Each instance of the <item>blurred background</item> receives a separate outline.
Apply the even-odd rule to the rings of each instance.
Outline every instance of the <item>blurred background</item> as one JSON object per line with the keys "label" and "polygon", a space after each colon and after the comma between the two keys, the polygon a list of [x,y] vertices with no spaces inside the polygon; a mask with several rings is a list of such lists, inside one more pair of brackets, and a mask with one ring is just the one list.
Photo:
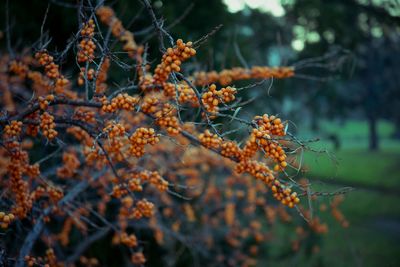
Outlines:
{"label": "blurred background", "polygon": [[[224,25],[199,50],[196,65],[215,70],[238,66],[270,66],[295,65],[297,77],[288,80],[270,81],[260,85],[262,94],[255,94],[251,89],[247,91],[248,97],[262,98],[245,109],[249,114],[274,113],[291,120],[290,130],[304,140],[316,138],[320,141],[311,144],[312,150],[303,154],[304,176],[313,182],[316,189],[323,191],[334,191],[343,187],[354,187],[354,191],[346,194],[342,209],[350,224],[348,228],[342,228],[328,213],[324,218],[330,226],[329,231],[321,241],[320,251],[307,260],[306,266],[400,266],[400,142],[400,0],[235,0],[153,0],[153,6],[174,38],[195,40],[210,32],[219,25]],[[14,50],[22,50],[27,47],[36,48],[44,15],[49,10],[45,26],[46,32],[51,38],[50,49],[61,51],[78,26],[79,21],[74,6],[77,1],[12,0],[8,2],[9,8],[7,13],[7,1],[2,1],[0,6],[2,38],[1,45],[4,49],[10,41]],[[138,15],[144,11],[139,1],[119,0],[106,2],[114,7],[116,12],[140,42],[154,44],[150,54],[154,58],[159,57],[155,36],[148,18]],[[294,258],[274,259],[266,258],[264,263],[276,266],[296,266],[305,261]],[[11,40],[5,40],[6,31],[10,32]],[[117,80],[118,73],[113,76]]]}

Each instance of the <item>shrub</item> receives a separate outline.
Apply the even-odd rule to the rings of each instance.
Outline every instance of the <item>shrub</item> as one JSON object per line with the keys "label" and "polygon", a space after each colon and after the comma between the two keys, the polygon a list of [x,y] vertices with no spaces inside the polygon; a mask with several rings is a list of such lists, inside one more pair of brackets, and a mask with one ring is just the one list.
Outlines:
{"label": "shrub", "polygon": [[[2,131],[1,150],[1,187],[2,191],[0,220],[4,233],[3,239],[9,260],[19,266],[69,266],[75,264],[86,266],[121,266],[130,263],[139,266],[149,262],[185,264],[205,263],[209,266],[252,266],[257,263],[260,247],[272,238],[272,225],[286,224],[296,227],[296,236],[286,242],[295,252],[306,238],[328,231],[327,226],[300,204],[302,196],[307,204],[311,197],[307,181],[296,181],[291,178],[299,169],[296,158],[305,145],[289,133],[288,121],[271,114],[264,114],[248,120],[239,115],[247,104],[240,96],[245,88],[235,88],[234,82],[240,80],[281,79],[295,76],[296,68],[258,66],[211,71],[185,72],[185,62],[190,62],[209,34],[195,42],[172,39],[155,16],[148,1],[144,0],[160,42],[161,61],[154,69],[150,63],[147,46],[137,43],[132,32],[126,29],[110,7],[100,5],[87,15],[74,40],[60,53],[52,53],[43,45],[33,52],[2,56],[0,77],[2,112],[0,123]],[[126,80],[118,80],[119,86],[112,86],[108,81],[109,69],[124,74]],[[334,214],[343,224],[347,224],[337,207],[339,199],[333,207]],[[232,139],[237,131],[244,137],[240,144]],[[77,67],[66,60],[66,55],[72,54]],[[67,68],[72,74],[63,74]]]}

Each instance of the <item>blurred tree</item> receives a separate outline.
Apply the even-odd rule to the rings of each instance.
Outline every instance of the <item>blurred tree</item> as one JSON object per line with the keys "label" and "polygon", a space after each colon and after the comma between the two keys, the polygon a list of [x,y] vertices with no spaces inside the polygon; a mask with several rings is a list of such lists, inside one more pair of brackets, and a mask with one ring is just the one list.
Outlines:
{"label": "blurred tree", "polygon": [[[335,44],[352,51],[356,58],[355,64],[356,68],[349,81],[350,86],[345,87],[339,82],[335,83],[336,87],[335,94],[342,104],[338,105],[338,101],[313,101],[313,108],[318,111],[318,103],[334,105],[334,109],[330,109],[334,114],[342,107],[346,110],[348,115],[353,115],[357,109],[361,110],[368,121],[370,134],[369,149],[376,150],[379,146],[377,128],[377,120],[383,118],[394,119],[397,123],[397,129],[399,129],[398,109],[394,107],[400,98],[398,77],[393,73],[399,73],[399,52],[397,46],[399,40],[400,26],[400,6],[392,1],[360,1],[352,0],[344,1],[296,0],[286,4],[287,16],[291,21],[295,37],[300,43],[304,43],[304,48],[301,52],[302,57],[311,57],[319,55]],[[328,89],[323,96],[333,97]],[[388,106],[384,103],[393,103]]]}

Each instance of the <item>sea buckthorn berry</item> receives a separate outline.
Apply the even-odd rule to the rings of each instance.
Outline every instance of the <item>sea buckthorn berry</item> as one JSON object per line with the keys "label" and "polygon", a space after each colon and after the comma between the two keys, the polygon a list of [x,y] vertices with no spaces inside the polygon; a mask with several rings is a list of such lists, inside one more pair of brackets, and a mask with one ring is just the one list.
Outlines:
{"label": "sea buckthorn berry", "polygon": [[[141,90],[145,92],[148,91],[152,91],[149,89],[154,89],[154,79],[152,75],[147,73],[144,75],[142,74],[139,78],[139,86]],[[143,71],[141,71],[139,72],[143,73]],[[170,87],[169,89],[171,89]]]}
{"label": "sea buckthorn berry", "polygon": [[97,258],[88,258],[84,256],[80,256],[79,258],[79,262],[84,266],[89,267],[94,267],[99,265],[99,262]]}
{"label": "sea buckthorn berry", "polygon": [[7,228],[8,228],[9,224],[10,224],[14,221],[15,217],[13,213],[6,214],[5,212],[0,212],[0,227],[4,229]]}
{"label": "sea buckthorn berry", "polygon": [[117,137],[123,137],[125,133],[125,128],[122,124],[113,122],[108,122],[106,127],[103,129],[103,133],[107,133],[109,138],[112,139],[116,138]]}
{"label": "sea buckthorn berry", "polygon": [[156,84],[162,84],[167,81],[169,75],[173,72],[179,72],[182,62],[192,57],[196,54],[196,50],[192,47],[193,43],[191,42],[184,43],[181,39],[178,39],[175,46],[172,48],[168,48],[165,54],[163,55],[161,63],[157,66],[154,72],[153,78]]}
{"label": "sea buckthorn berry", "polygon": [[22,124],[24,124],[20,121],[14,121],[16,120],[12,121],[11,122],[10,124],[5,126],[4,131],[5,136],[10,137],[17,137],[21,134],[22,128]]}
{"label": "sea buckthorn berry", "polygon": [[254,119],[259,127],[260,127],[260,131],[262,131],[268,134],[272,135],[281,136],[285,136],[286,134],[284,128],[285,130],[285,126],[282,122],[281,119],[274,116],[270,116],[266,114],[262,115],[264,116],[256,116]]}
{"label": "sea buckthorn berry", "polygon": [[77,171],[77,170],[81,164],[79,159],[76,153],[72,152],[64,152],[62,158],[63,164],[64,165],[58,168],[57,169],[57,176],[61,178],[70,178],[74,176]]}
{"label": "sea buckthorn berry", "polygon": [[93,111],[88,109],[82,108],[77,108],[74,112],[73,118],[77,120],[84,121],[84,122],[93,123],[96,121],[95,117],[96,113]]}
{"label": "sea buckthorn berry", "polygon": [[208,91],[202,94],[202,100],[203,104],[207,110],[209,112],[213,113],[218,111],[218,105],[220,102],[219,97],[218,99],[217,89],[215,84],[213,84],[208,87]]}
{"label": "sea buckthorn berry", "polygon": [[181,129],[179,121],[176,115],[177,112],[175,107],[168,103],[164,103],[166,104],[163,104],[162,108],[154,113],[154,117],[156,118],[156,125],[157,125],[165,129],[166,129],[167,133],[171,135],[176,135],[180,133]]}
{"label": "sea buckthorn berry", "polygon": [[115,16],[115,14],[113,10],[109,7],[105,6],[102,6],[98,8],[96,12],[97,16],[99,16],[100,21],[108,25],[109,25],[112,23]]}
{"label": "sea buckthorn berry", "polygon": [[37,162],[36,164],[30,165],[29,164],[26,168],[26,173],[29,177],[34,178],[39,176],[40,174],[40,166]]}
{"label": "sea buckthorn berry", "polygon": [[120,235],[120,239],[121,243],[131,248],[136,247],[138,244],[136,236],[133,234],[128,235],[126,232],[125,232]]}
{"label": "sea buckthorn berry", "polygon": [[132,217],[136,219],[139,219],[143,217],[149,217],[153,216],[154,210],[154,204],[145,199],[144,199],[137,201],[135,208],[134,208],[132,213]]}
{"label": "sea buckthorn berry", "polygon": [[[179,95],[178,100],[180,104],[183,104],[188,103],[193,107],[199,107],[200,105],[199,100],[194,90],[185,82],[185,83],[178,84],[177,88]],[[172,84],[174,87],[175,88],[175,86]],[[175,92],[175,90],[174,88],[174,92]]]}
{"label": "sea buckthorn berry", "polygon": [[93,80],[95,75],[95,70],[92,68],[88,69],[86,73],[86,68],[82,67],[81,67],[78,79],[78,85],[81,86],[85,84],[85,77],[86,75],[86,79],[89,81]]}
{"label": "sea buckthorn berry", "polygon": [[54,101],[55,97],[53,94],[50,94],[46,96],[45,97],[41,96],[38,97],[38,100],[40,109],[45,110],[46,110],[50,103],[50,102]]}
{"label": "sea buckthorn berry", "polygon": [[141,105],[141,109],[144,113],[148,114],[152,114],[156,112],[158,110],[157,107],[159,103],[159,101],[156,97],[150,96],[146,96],[143,101]]}
{"label": "sea buckthorn berry", "polygon": [[79,44],[79,50],[77,55],[77,59],[79,63],[85,62],[89,61],[89,62],[93,60],[95,56],[94,55],[94,54],[96,47],[95,43],[92,40],[88,39],[83,39]]}
{"label": "sea buckthorn berry", "polygon": [[294,74],[294,69],[291,67],[277,67],[273,68],[261,66],[254,66],[249,69],[246,68],[236,67],[232,69],[223,70],[219,72],[214,71],[206,72],[197,72],[194,74],[195,78],[195,85],[203,86],[214,83],[218,83],[223,86],[229,85],[233,82],[239,80],[260,79],[279,78],[277,79],[292,77]]}
{"label": "sea buckthorn berry", "polygon": [[[39,131],[39,126],[35,124],[27,124],[26,133],[28,135],[34,137],[36,137]],[[38,111],[27,116],[27,119],[35,121],[39,118]]]}
{"label": "sea buckthorn berry", "polygon": [[235,95],[237,91],[235,88],[229,86],[224,88],[222,88],[219,92],[218,90],[219,96],[223,101],[223,102],[228,103],[233,101],[234,99],[235,101]]}
{"label": "sea buckthorn berry", "polygon": [[121,185],[114,185],[113,188],[111,195],[116,198],[121,198],[123,196],[127,195],[129,192],[125,185],[123,184]]}
{"label": "sea buckthorn berry", "polygon": [[106,6],[102,6],[97,9],[96,13],[102,23],[106,24],[107,26],[111,28],[111,33],[122,42],[124,43],[123,50],[127,52],[130,57],[134,57],[143,53],[143,47],[136,44],[133,33],[129,31],[124,28],[121,21],[116,17],[114,12],[111,8]]}
{"label": "sea buckthorn berry", "polygon": [[141,184],[141,180],[136,178],[133,178],[128,181],[128,185],[127,185],[130,190],[133,191],[139,191],[139,192],[143,190],[143,188]]}
{"label": "sea buckthorn berry", "polygon": [[300,200],[297,196],[297,193],[293,192],[290,188],[284,187],[273,175],[270,169],[263,163],[258,162],[254,161],[245,160],[238,163],[235,168],[236,172],[239,173],[247,172],[248,173],[257,179],[263,181],[271,190],[273,194],[273,197],[279,201],[284,205],[286,205],[291,208],[298,204]]}
{"label": "sea buckthorn berry", "polygon": [[19,77],[24,78],[25,78],[29,70],[29,69],[28,65],[23,62],[15,60],[13,60],[12,62],[11,60],[9,67],[9,71],[13,73],[18,75]]}
{"label": "sea buckthorn berry", "polygon": [[135,107],[135,105],[139,102],[138,98],[130,96],[127,94],[118,94],[117,96],[113,98],[110,103],[105,97],[102,101],[102,105],[103,103],[102,109],[104,112],[108,112],[111,113],[115,112],[119,109],[123,109],[129,111],[133,111]]}
{"label": "sea buckthorn berry", "polygon": [[136,252],[132,254],[131,259],[131,260],[134,265],[138,265],[140,266],[146,263],[146,259],[143,254],[142,252]]}
{"label": "sea buckthorn berry", "polygon": [[275,140],[273,136],[282,136],[286,135],[283,124],[280,119],[273,116],[268,116],[266,113],[262,116],[256,116],[253,121],[257,124],[257,128],[253,129],[251,134],[244,148],[241,157],[242,159],[246,158],[248,159],[254,156],[259,149],[264,153],[266,157],[271,157],[275,161],[280,164],[273,169],[276,171],[284,169],[287,165],[286,159],[287,157],[285,152],[281,145],[280,146],[279,140]]}
{"label": "sea buckthorn berry", "polygon": [[339,205],[344,199],[342,195],[338,195],[334,197],[333,200],[330,205],[331,207],[331,213],[334,218],[340,223],[342,227],[346,228],[349,226],[349,222],[346,219],[343,214],[339,209],[338,207]]}
{"label": "sea buckthorn berry", "polygon": [[134,133],[129,137],[130,142],[130,146],[129,148],[130,154],[136,157],[141,157],[144,153],[144,149],[145,145],[149,144],[150,145],[154,145],[159,142],[159,139],[154,129],[152,128],[146,128],[142,127],[137,129],[136,129]]}
{"label": "sea buckthorn berry", "polygon": [[235,158],[239,159],[242,153],[242,151],[236,143],[232,141],[226,141],[228,142],[223,142],[221,145],[221,155],[225,157],[234,158]]}
{"label": "sea buckthorn berry", "polygon": [[207,148],[219,148],[222,142],[222,139],[216,134],[212,134],[209,130],[205,130],[204,133],[199,134],[199,136],[198,137],[203,146],[204,146]]}
{"label": "sea buckthorn berry", "polygon": [[56,203],[63,198],[64,194],[61,188],[54,187],[52,186],[48,186],[46,190],[48,194],[50,199],[55,203]]}
{"label": "sea buckthorn berry", "polygon": [[143,181],[147,181],[151,184],[155,186],[159,191],[163,192],[167,190],[169,185],[168,181],[167,181],[156,171],[151,172],[149,171],[143,171],[139,173],[139,178]]}
{"label": "sea buckthorn berry", "polygon": [[81,36],[86,37],[93,37],[94,34],[95,24],[93,20],[94,19],[90,19],[87,23],[83,23],[82,27],[81,32],[80,31]]}
{"label": "sea buckthorn berry", "polygon": [[55,80],[55,85],[54,89],[55,93],[60,94],[62,94],[69,98],[74,99],[76,99],[77,95],[76,92],[74,92],[68,89],[68,86],[70,83],[71,82],[62,75],[59,75]]}
{"label": "sea buckthorn berry", "polygon": [[95,92],[98,94],[104,93],[106,91],[107,87],[106,81],[107,79],[107,73],[110,67],[110,60],[107,56],[103,61],[98,71],[95,84],[96,84],[96,87]]}
{"label": "sea buckthorn berry", "polygon": [[59,70],[59,66],[53,62],[54,60],[54,58],[48,54],[48,52],[44,50],[44,51],[37,52],[35,55],[35,57],[38,61],[41,66],[44,67],[47,77],[54,79],[58,78],[60,75]]}
{"label": "sea buckthorn berry", "polygon": [[46,189],[44,187],[40,186],[39,186],[31,193],[30,198],[35,201],[36,200],[40,199],[40,198],[45,196],[46,194]]}
{"label": "sea buckthorn berry", "polygon": [[235,203],[231,202],[230,202],[226,204],[225,209],[225,221],[228,226],[232,226],[234,224],[235,220],[235,210],[236,206]]}
{"label": "sea buckthorn berry", "polygon": [[95,25],[93,20],[91,18],[88,22],[83,24],[82,27],[80,34],[83,39],[80,42],[78,47],[79,49],[77,55],[77,61],[80,63],[84,62],[91,61],[94,59],[94,52],[96,48],[96,46],[92,39],[94,34]]}
{"label": "sea buckthorn berry", "polygon": [[54,129],[56,125],[55,125],[53,116],[46,112],[44,112],[40,117],[40,127],[42,132],[44,136],[50,140],[54,139],[58,134],[59,133],[55,130]]}
{"label": "sea buckthorn berry", "polygon": [[211,84],[208,88],[208,90],[202,94],[202,102],[208,112],[213,113],[219,112],[218,111],[218,105],[221,103],[227,103],[232,101],[235,99],[236,89],[231,87],[222,88],[221,90],[217,90],[217,88],[215,84]]}

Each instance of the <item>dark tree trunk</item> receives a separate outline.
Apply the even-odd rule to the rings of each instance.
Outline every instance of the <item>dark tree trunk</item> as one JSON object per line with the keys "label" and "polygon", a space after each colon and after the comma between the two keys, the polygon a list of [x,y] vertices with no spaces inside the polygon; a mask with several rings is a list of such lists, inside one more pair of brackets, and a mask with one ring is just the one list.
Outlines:
{"label": "dark tree trunk", "polygon": [[370,115],[369,117],[368,115],[369,131],[369,150],[374,151],[378,150],[379,148],[379,143],[377,129],[377,119],[375,115]]}
{"label": "dark tree trunk", "polygon": [[395,131],[393,135],[393,138],[400,139],[400,117],[398,118],[396,118],[395,123]]}
{"label": "dark tree trunk", "polygon": [[312,131],[317,132],[320,130],[320,126],[318,117],[314,114],[313,114],[311,118],[311,129]]}

